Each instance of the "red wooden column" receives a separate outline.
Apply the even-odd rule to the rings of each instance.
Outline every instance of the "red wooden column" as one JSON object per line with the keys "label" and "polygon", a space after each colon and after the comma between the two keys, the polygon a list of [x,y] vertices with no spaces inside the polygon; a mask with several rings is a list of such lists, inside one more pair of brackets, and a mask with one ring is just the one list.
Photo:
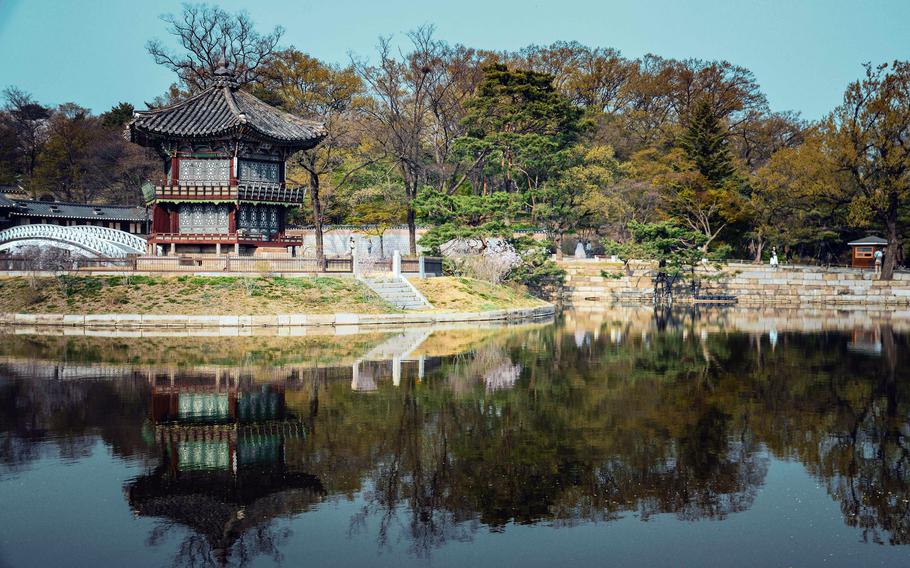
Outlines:
{"label": "red wooden column", "polygon": [[171,157],[171,180],[170,178],[171,185],[177,185],[179,178],[179,160],[176,153]]}
{"label": "red wooden column", "polygon": [[166,233],[170,231],[170,216],[165,207],[156,203],[152,207],[152,223],[151,234]]}
{"label": "red wooden column", "polygon": [[179,218],[177,210],[172,210],[168,212],[170,217],[169,230],[170,233],[179,233]]}

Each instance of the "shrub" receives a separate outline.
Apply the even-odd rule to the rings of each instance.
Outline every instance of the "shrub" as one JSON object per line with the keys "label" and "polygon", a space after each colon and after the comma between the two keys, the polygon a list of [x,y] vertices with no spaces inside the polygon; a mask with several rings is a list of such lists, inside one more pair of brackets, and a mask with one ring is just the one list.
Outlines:
{"label": "shrub", "polygon": [[522,261],[508,274],[507,281],[527,287],[528,291],[537,297],[549,299],[555,297],[564,283],[566,272],[555,263],[550,257],[551,251],[544,243],[528,249],[521,254]]}
{"label": "shrub", "polygon": [[513,268],[511,261],[503,258],[489,255],[463,256],[449,257],[444,260],[444,271],[448,268],[447,272],[452,275],[461,276],[466,276],[496,284],[502,283]]}
{"label": "shrub", "polygon": [[20,292],[23,302],[25,306],[32,306],[41,303],[46,300],[46,296],[40,287],[34,287],[28,286]]}

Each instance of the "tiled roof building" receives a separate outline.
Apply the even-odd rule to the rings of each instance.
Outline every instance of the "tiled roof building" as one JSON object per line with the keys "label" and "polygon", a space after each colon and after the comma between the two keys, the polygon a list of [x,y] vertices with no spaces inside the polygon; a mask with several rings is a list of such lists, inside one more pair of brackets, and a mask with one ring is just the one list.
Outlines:
{"label": "tiled roof building", "polygon": [[150,243],[161,254],[174,254],[181,252],[221,252],[225,244],[237,254],[252,253],[261,247],[288,248],[301,244],[300,239],[285,236],[286,210],[300,205],[305,197],[305,188],[287,186],[285,182],[285,162],[293,153],[315,147],[325,136],[324,124],[297,117],[267,104],[239,88],[226,62],[215,73],[215,82],[207,90],[177,104],[138,113],[126,127],[130,141],[157,149],[164,159],[164,179],[146,193],[152,220]]}
{"label": "tiled roof building", "polygon": [[0,228],[16,225],[31,224],[53,224],[69,226],[84,225],[101,226],[121,230],[135,234],[146,234],[148,219],[146,208],[138,206],[99,205],[19,199],[0,194]]}

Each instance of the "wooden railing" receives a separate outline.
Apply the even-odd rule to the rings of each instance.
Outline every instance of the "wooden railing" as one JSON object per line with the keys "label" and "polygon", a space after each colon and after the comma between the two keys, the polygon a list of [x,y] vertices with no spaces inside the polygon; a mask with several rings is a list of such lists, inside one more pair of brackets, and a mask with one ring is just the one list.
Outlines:
{"label": "wooden railing", "polygon": [[199,200],[212,199],[239,201],[258,201],[282,203],[302,203],[306,196],[306,188],[298,187],[287,187],[282,183],[255,181],[241,181],[236,185],[232,185],[228,182],[209,182],[187,181],[179,180],[175,182],[155,186],[154,198],[163,199]]}
{"label": "wooden railing", "polygon": [[260,201],[286,203],[302,203],[306,196],[306,188],[295,187],[290,188],[278,183],[250,181],[240,181],[238,184],[238,192],[240,201]]}
{"label": "wooden railing", "polygon": [[0,272],[18,271],[23,272],[69,272],[78,271],[95,272],[99,271],[138,272],[175,272],[182,273],[215,272],[261,274],[284,273],[353,273],[352,258],[324,258],[321,263],[316,258],[288,257],[241,257],[230,255],[184,255],[182,256],[132,256],[124,258],[77,258],[48,260],[39,258],[9,257],[0,257]]}
{"label": "wooden railing", "polygon": [[4,256],[0,258],[0,272],[15,271],[30,272],[34,271],[55,272],[78,270],[135,270],[135,257],[103,258],[85,258],[81,257],[69,258],[36,258]]}
{"label": "wooden railing", "polygon": [[223,243],[246,242],[267,242],[282,246],[299,246],[303,244],[303,237],[283,235],[279,236],[248,232],[238,232],[234,233],[154,233],[149,240],[156,243],[183,242],[209,242],[214,243],[219,242]]}
{"label": "wooden railing", "polygon": [[280,273],[349,273],[353,272],[351,258],[326,258],[321,264],[317,258],[243,257],[228,255],[199,255],[195,256],[151,257],[138,257],[135,269],[139,271],[158,272],[204,272],[257,273],[261,274]]}
{"label": "wooden railing", "polygon": [[[351,257],[325,257],[321,263],[315,257],[255,256],[236,256],[232,254],[197,254],[195,255],[147,256],[132,255],[122,258],[53,258],[55,259],[0,256],[0,272],[67,272],[71,271],[174,272],[183,273],[206,272],[218,272],[262,274],[279,273],[353,273],[353,263]],[[424,274],[431,276],[442,276],[442,258],[424,257]],[[403,257],[401,267],[404,274],[416,274],[420,273],[418,257]],[[374,269],[383,272],[392,272],[392,259],[381,259],[372,264]]]}
{"label": "wooden railing", "polygon": [[236,187],[231,187],[227,183],[214,185],[197,182],[182,182],[178,181],[173,184],[163,185],[155,187],[155,193],[154,197],[160,199],[185,199],[189,200],[198,199],[212,199],[237,200],[238,193]]}

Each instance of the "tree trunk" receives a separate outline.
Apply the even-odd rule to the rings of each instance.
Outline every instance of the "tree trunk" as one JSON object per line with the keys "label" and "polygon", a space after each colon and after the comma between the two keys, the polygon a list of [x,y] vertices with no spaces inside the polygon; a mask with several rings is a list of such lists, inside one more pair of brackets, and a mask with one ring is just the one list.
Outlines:
{"label": "tree trunk", "polygon": [[310,171],[311,196],[313,208],[313,214],[315,237],[316,255],[319,266],[322,266],[324,258],[324,247],[323,234],[322,211],[319,193],[319,175]]}
{"label": "tree trunk", "polygon": [[888,204],[887,208],[884,212],[884,223],[886,232],[887,246],[884,252],[884,256],[881,269],[880,280],[892,280],[899,246],[898,229],[898,207],[899,203],[897,191],[890,191],[888,194]]}
{"label": "tree trunk", "polygon": [[893,279],[893,274],[896,263],[896,259],[899,245],[899,241],[897,233],[897,222],[894,218],[886,223],[886,236],[888,243],[884,253],[880,278],[882,280],[889,280]]}
{"label": "tree trunk", "polygon": [[409,253],[412,257],[417,255],[416,242],[416,214],[413,207],[413,203],[410,199],[407,205],[407,218],[409,241]]}
{"label": "tree trunk", "polygon": [[558,259],[563,259],[562,244],[563,237],[561,232],[557,232],[554,234],[555,254]]}
{"label": "tree trunk", "polygon": [[762,256],[764,244],[763,240],[759,239],[755,244],[755,251],[754,264],[762,264]]}

